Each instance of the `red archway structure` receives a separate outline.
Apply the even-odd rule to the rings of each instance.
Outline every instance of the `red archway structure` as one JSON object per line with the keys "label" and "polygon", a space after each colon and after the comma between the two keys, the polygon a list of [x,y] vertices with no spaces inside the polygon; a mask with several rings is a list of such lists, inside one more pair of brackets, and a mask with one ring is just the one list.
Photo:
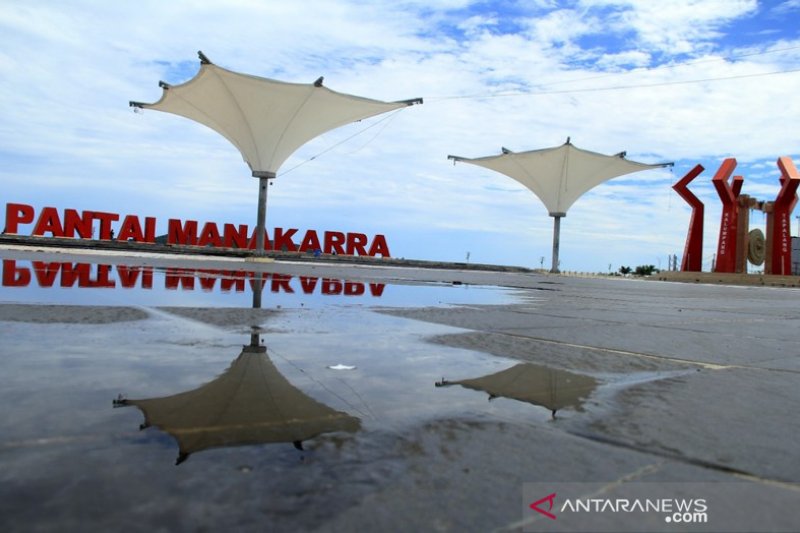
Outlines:
{"label": "red archway structure", "polygon": [[[791,275],[791,245],[790,216],[798,201],[796,193],[800,185],[800,175],[789,157],[783,156],[776,161],[781,173],[781,188],[775,200],[770,202],[757,200],[741,193],[744,180],[743,176],[735,176],[729,181],[737,164],[734,158],[725,159],[711,180],[723,204],[715,265],[712,270],[719,273],[746,273],[746,264],[751,246],[749,234],[749,210],[756,209],[767,214],[766,251],[762,254],[765,274]],[[701,165],[697,165],[672,187],[693,208],[681,267],[682,271],[701,271],[701,264],[704,205],[686,186],[704,170]]]}

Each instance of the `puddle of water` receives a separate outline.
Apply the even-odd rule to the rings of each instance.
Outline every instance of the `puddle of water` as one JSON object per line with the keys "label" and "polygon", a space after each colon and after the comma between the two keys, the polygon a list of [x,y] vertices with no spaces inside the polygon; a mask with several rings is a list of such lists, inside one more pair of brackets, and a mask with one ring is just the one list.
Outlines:
{"label": "puddle of water", "polygon": [[54,303],[88,305],[130,305],[208,307],[245,307],[250,305],[255,280],[263,282],[263,307],[317,307],[336,304],[347,305],[417,306],[480,303],[507,303],[513,300],[510,290],[495,287],[430,283],[396,283],[361,281],[324,277],[313,271],[306,275],[292,275],[277,273],[258,273],[246,270],[192,269],[173,267],[133,266],[20,259],[7,255],[0,262],[0,302]]}
{"label": "puddle of water", "polygon": [[[230,373],[251,338],[244,324],[234,333],[181,317],[157,315],[145,320],[98,325],[64,324],[3,323],[4,337],[15,340],[2,348],[3,377],[0,399],[8,416],[0,424],[6,447],[42,439],[73,439],[85,434],[102,433],[104,423],[121,433],[132,433],[144,419],[107,408],[119,394],[130,399],[144,399],[186,394],[185,400],[197,404],[201,410],[214,412],[216,404],[225,404],[231,399],[219,395],[198,400],[189,394]],[[267,348],[263,356],[272,370],[270,376],[288,383],[303,394],[333,410],[343,412],[359,419],[364,429],[400,433],[421,422],[440,418],[489,416],[516,422],[547,421],[550,411],[509,397],[488,401],[488,394],[460,387],[435,387],[440,379],[492,375],[513,365],[512,361],[468,351],[425,344],[424,337],[453,329],[411,321],[354,308],[286,311],[267,321],[268,333],[257,335],[257,343]],[[356,368],[338,372],[327,367],[341,364]],[[261,392],[273,395],[275,387],[267,386]],[[249,379],[258,378],[262,364]]]}
{"label": "puddle of water", "polygon": [[[440,389],[434,384],[444,377],[472,376],[492,373],[511,365],[511,361],[474,352],[432,345],[423,341],[428,336],[459,330],[375,313],[366,313],[351,309],[347,310],[309,312],[281,316],[275,325],[286,332],[264,334],[264,339],[279,368],[296,383],[303,383],[310,393],[339,408],[357,410],[364,420],[365,426],[403,431],[407,425],[439,417],[472,416],[479,414],[542,419],[542,412],[519,405],[510,407],[487,401],[486,396],[464,389]],[[355,370],[337,372],[326,367],[337,364],[356,366]]]}
{"label": "puddle of water", "polygon": [[[141,306],[151,317],[144,321],[122,314],[119,322],[91,325],[92,320],[68,308],[73,324],[40,322],[71,322],[47,312],[33,324],[5,322],[5,334],[15,340],[3,349],[9,391],[35,390],[26,361],[38,358],[22,355],[27,351],[39,352],[44,359],[36,374],[48,374],[62,386],[72,385],[72,395],[93,397],[99,392],[81,386],[90,374],[103,383],[102,371],[123,375],[136,369],[128,383],[115,382],[113,388],[101,387],[111,397],[122,392],[132,398],[167,396],[196,388],[224,372],[250,338],[251,323],[238,323],[235,334],[220,326],[226,320],[207,320],[217,307],[251,307],[257,279],[264,284],[260,307],[284,309],[266,323],[266,332],[258,338],[268,348],[266,358],[282,376],[311,397],[362,419],[364,426],[390,430],[428,418],[475,413],[542,418],[546,410],[519,408],[517,401],[487,401],[483,395],[464,389],[439,390],[433,385],[438,379],[489,375],[514,363],[475,352],[425,344],[424,337],[452,330],[443,327],[366,311],[369,306],[491,304],[513,301],[513,292],[497,288],[425,283],[421,285],[357,282],[308,276],[162,268],[38,261],[5,257],[3,261],[1,302]],[[17,430],[10,426],[5,428],[12,441],[34,437],[24,432],[13,437]],[[81,369],[79,378],[58,376],[68,366]],[[57,352],[43,351],[42,339],[60,348]],[[327,368],[336,364],[356,367],[346,372]],[[165,305],[190,308],[186,313],[171,312]],[[18,408],[16,419],[42,417],[45,413],[22,415]],[[44,425],[59,434],[58,425]]]}
{"label": "puddle of water", "polygon": [[[142,267],[124,270],[115,265],[47,264],[4,258],[0,308],[15,309],[9,302],[80,305],[84,308],[40,307],[38,320],[0,321],[0,470],[2,478],[0,513],[12,521],[48,527],[76,528],[95,507],[92,523],[109,525],[133,518],[151,520],[150,514],[113,501],[143,501],[162,512],[184,514],[185,509],[200,505],[221,524],[230,513],[234,493],[237,513],[249,520],[296,516],[293,527],[320,525],[330,505],[348,506],[402,475],[419,444],[407,437],[419,428],[459,420],[525,425],[559,423],[551,419],[552,404],[476,384],[513,370],[517,361],[425,342],[426,337],[460,330],[373,312],[370,307],[513,303],[516,292],[497,288],[424,284],[377,284],[275,274],[265,276],[259,311],[257,284],[249,273],[190,272]],[[557,402],[573,376],[525,365],[528,372],[511,380],[547,382],[548,394]],[[131,312],[105,321],[89,316],[100,305],[135,307]],[[591,388],[571,392],[558,417],[572,417]],[[436,387],[440,380],[473,380],[472,386]],[[268,502],[251,500],[254,494],[269,494]],[[191,529],[203,525],[183,522],[174,527]],[[36,512],[41,505],[50,510],[46,517]],[[281,306],[280,312],[257,314]]]}

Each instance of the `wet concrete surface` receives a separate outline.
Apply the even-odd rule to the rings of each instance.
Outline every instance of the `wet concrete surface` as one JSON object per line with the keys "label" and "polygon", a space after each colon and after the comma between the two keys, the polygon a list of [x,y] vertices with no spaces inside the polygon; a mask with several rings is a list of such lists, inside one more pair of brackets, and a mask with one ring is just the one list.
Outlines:
{"label": "wet concrete surface", "polygon": [[580,421],[569,421],[575,431],[594,432],[645,450],[703,462],[770,479],[792,482],[800,481],[799,458],[788,442],[800,434],[800,419],[790,414],[800,409],[800,307],[797,302],[798,293],[792,290],[707,286],[678,286],[660,283],[565,280],[557,296],[546,302],[501,307],[488,313],[476,308],[463,308],[455,312],[433,309],[387,311],[394,314],[467,328],[474,332],[436,337],[433,342],[474,348],[490,353],[588,373],[683,370],[679,375],[627,387],[616,396],[609,412],[598,412]]}
{"label": "wet concrete surface", "polygon": [[[295,292],[264,290],[263,309],[249,309],[252,292],[163,291],[2,287],[0,298],[0,528],[4,531],[170,530],[311,531],[404,531],[595,530],[592,525],[549,521],[531,510],[527,485],[566,482],[599,483],[609,495],[627,482],[657,485],[710,483],[717,493],[734,486],[748,489],[746,498],[713,504],[707,524],[679,527],[661,520],[653,523],[612,522],[612,530],[783,531],[797,530],[799,494],[800,310],[797,290],[673,284],[643,281],[569,278],[516,273],[340,270],[306,271],[294,264]],[[281,376],[304,395],[361,420],[358,432],[325,432],[303,442],[301,451],[290,442],[216,447],[194,454],[176,467],[177,444],[167,431],[152,427],[139,431],[144,415],[134,407],[112,408],[115,397],[159,398],[202,387],[228,368],[254,335]],[[552,416],[549,408],[462,387],[434,387],[435,381],[474,379],[499,373],[522,362],[595,378],[597,386],[577,408],[565,407]],[[383,296],[327,297],[299,291],[300,275],[387,283]],[[748,523],[736,514],[737,508],[748,508]],[[356,368],[338,371],[327,368],[339,364]]]}

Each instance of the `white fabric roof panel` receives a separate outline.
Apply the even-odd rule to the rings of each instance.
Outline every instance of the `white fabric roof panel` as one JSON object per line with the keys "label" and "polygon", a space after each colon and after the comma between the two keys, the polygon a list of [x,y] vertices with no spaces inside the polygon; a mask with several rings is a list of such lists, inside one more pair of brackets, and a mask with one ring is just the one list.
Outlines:
{"label": "white fabric roof panel", "polygon": [[646,164],[624,159],[624,153],[609,156],[577,148],[568,141],[563,145],[556,147],[523,152],[512,152],[504,149],[502,154],[498,155],[472,159],[455,156],[448,156],[452,159],[484,167],[501,173],[521,183],[537,195],[552,216],[563,216],[577,199],[592,188],[612,178],[635,172],[671,165],[671,163],[653,164]]}
{"label": "white fabric roof panel", "polygon": [[276,173],[281,165],[302,145],[319,135],[336,127],[420,102],[420,99],[397,102],[385,102],[335,92],[321,85],[321,78],[315,84],[295,84],[233,72],[203,60],[198,75],[183,84],[171,86],[162,82],[164,91],[160,100],[151,104],[132,102],[135,106],[180,115],[205,125],[221,134],[237,147],[252,171]]}

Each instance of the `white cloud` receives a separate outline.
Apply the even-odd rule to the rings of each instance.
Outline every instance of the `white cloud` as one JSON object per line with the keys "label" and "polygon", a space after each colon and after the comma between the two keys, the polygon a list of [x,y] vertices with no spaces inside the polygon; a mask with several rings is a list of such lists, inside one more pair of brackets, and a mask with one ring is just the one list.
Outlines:
{"label": "white cloud", "polygon": [[771,12],[776,15],[780,16],[784,15],[789,14],[794,11],[800,11],[800,0],[787,0],[772,8]]}
{"label": "white cloud", "polygon": [[647,50],[661,51],[673,54],[688,54],[707,50],[714,38],[719,36],[720,27],[734,19],[752,14],[759,8],[756,0],[663,0],[656,2],[645,0],[581,0],[581,5],[588,8],[614,8],[615,11],[611,18],[613,28],[617,30],[630,30],[635,32],[638,46]]}
{"label": "white cloud", "polygon": [[651,61],[651,54],[636,50],[634,51],[628,51],[610,54],[603,54],[597,62],[597,66],[602,69],[608,68],[613,69],[616,67],[645,67],[649,65]]}
{"label": "white cloud", "polygon": [[570,9],[560,9],[549,13],[545,16],[532,18],[528,22],[528,26],[534,40],[544,45],[564,44],[573,42],[577,38],[587,34],[596,32],[599,21],[583,14]]}

